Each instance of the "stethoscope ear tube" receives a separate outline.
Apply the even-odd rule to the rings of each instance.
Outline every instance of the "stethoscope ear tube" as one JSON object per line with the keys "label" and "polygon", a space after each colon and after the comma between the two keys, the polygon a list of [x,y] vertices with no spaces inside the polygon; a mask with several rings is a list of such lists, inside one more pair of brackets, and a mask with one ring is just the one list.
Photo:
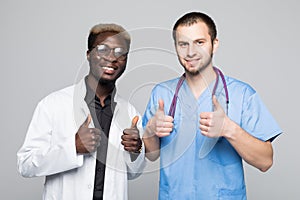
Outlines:
{"label": "stethoscope ear tube", "polygon": [[[214,70],[217,76],[216,75],[216,79],[212,94],[212,96],[215,95],[217,87],[219,80],[219,74],[220,76],[224,87],[226,99],[226,114],[228,111],[229,97],[228,90],[224,75],[221,70],[216,67],[213,67]],[[175,114],[176,107],[178,95],[180,89],[185,79],[185,72],[180,78],[177,84],[176,88],[168,114],[174,118]]]}
{"label": "stethoscope ear tube", "polygon": [[176,107],[178,94],[179,92],[179,90],[183,83],[185,79],[185,74],[183,74],[180,78],[177,84],[176,88],[172,101],[169,111],[169,114],[168,115],[173,117],[174,119]]}

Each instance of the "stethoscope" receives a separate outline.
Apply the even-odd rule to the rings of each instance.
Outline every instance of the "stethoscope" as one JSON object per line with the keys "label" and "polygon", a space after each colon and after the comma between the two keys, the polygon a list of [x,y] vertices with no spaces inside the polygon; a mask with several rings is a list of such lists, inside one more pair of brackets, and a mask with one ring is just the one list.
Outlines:
{"label": "stethoscope", "polygon": [[[220,76],[224,87],[226,100],[226,114],[228,114],[228,109],[229,99],[228,90],[224,75],[221,71],[221,70],[215,67],[213,67],[214,70],[216,74],[216,79],[212,93],[212,96],[214,96],[216,92],[219,80],[219,76]],[[180,89],[185,79],[185,72],[180,78],[177,84],[176,88],[172,101],[169,111],[168,115],[173,117],[174,119],[176,107],[178,95]]]}

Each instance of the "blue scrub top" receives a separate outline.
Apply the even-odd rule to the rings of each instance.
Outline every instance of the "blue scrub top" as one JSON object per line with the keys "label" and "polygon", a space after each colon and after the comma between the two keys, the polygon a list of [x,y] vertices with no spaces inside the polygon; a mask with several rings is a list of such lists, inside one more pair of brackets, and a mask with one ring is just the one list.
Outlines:
{"label": "blue scrub top", "polygon": [[[205,199],[203,200],[226,199],[246,199],[246,192],[242,160],[235,150],[225,138],[219,138],[210,152],[204,157],[199,156],[200,148],[211,139],[202,135],[199,126],[199,116],[201,112],[211,112],[213,107],[212,102],[210,85],[197,100],[195,98],[185,80],[178,93],[177,105],[174,120],[174,128],[170,136],[160,138],[161,145],[160,162],[160,173],[159,200]],[[255,137],[263,141],[272,140],[282,132],[276,122],[262,102],[255,90],[247,84],[232,78],[225,76],[229,95],[228,116],[246,131]],[[153,90],[143,118],[144,128],[148,121],[155,113],[158,107],[158,100],[162,98],[166,115],[169,110],[179,78],[176,78],[156,85]],[[221,96],[219,101],[223,101]]]}

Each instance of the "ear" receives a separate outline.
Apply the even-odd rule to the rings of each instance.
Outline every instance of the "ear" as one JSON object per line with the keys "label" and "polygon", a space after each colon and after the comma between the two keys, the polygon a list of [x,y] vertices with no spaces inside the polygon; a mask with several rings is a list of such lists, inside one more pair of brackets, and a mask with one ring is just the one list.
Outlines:
{"label": "ear", "polygon": [[86,54],[88,62],[90,59],[90,50],[87,50]]}
{"label": "ear", "polygon": [[218,38],[215,38],[213,42],[213,54],[215,54],[219,46],[219,42]]}

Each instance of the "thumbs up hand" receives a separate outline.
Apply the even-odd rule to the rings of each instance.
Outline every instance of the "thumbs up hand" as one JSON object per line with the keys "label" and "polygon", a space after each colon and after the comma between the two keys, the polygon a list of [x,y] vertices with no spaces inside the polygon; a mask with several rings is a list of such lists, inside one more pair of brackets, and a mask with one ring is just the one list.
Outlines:
{"label": "thumbs up hand", "polygon": [[89,125],[91,121],[91,115],[89,114],[85,121],[83,123],[78,130],[75,136],[75,141],[76,149],[77,153],[81,153],[83,154],[95,152],[100,143],[100,130],[96,128],[88,128]]}
{"label": "thumbs up hand", "polygon": [[142,146],[142,141],[140,137],[138,128],[137,127],[137,123],[140,117],[136,116],[132,119],[132,123],[130,128],[124,129],[123,134],[121,137],[122,140],[121,143],[124,147],[124,151],[125,150],[132,153],[140,153],[140,150]]}
{"label": "thumbs up hand", "polygon": [[224,131],[225,125],[226,123],[229,119],[225,113],[223,109],[217,100],[217,99],[214,95],[212,101],[213,99],[214,111],[212,112],[204,112],[200,113],[200,122],[199,120],[200,125],[199,127],[203,135],[212,138],[219,137],[224,135]]}
{"label": "thumbs up hand", "polygon": [[165,115],[164,110],[164,104],[163,100],[159,100],[159,105],[158,110],[157,110],[155,115],[149,120],[147,124],[146,129],[148,133],[148,137],[152,135],[155,135],[159,137],[164,137],[169,135],[173,128],[173,120],[174,120],[172,116]]}

